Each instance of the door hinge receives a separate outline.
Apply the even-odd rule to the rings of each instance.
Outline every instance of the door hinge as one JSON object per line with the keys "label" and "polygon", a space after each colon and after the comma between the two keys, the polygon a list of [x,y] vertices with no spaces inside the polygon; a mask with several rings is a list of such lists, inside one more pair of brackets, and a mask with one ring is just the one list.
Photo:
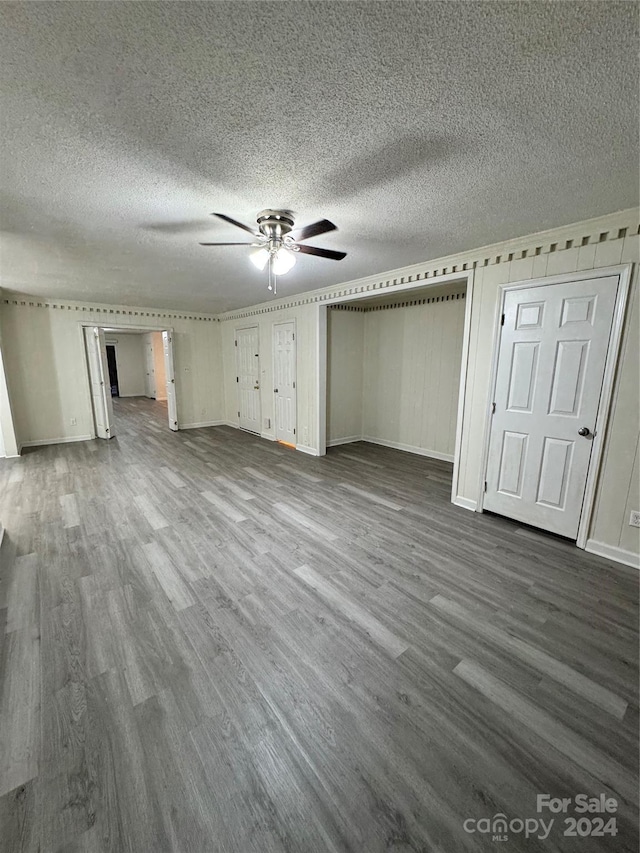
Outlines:
{"label": "door hinge", "polygon": [[236,378],[237,384],[239,381],[239,377]]}
{"label": "door hinge", "polygon": [[297,388],[296,387],[296,385],[295,380],[292,384],[293,389]]}
{"label": "door hinge", "polygon": [[505,314],[503,313],[501,317],[501,326],[504,326],[505,322]]}
{"label": "door hinge", "polygon": [[294,427],[293,432],[294,436],[296,434],[296,430]]}
{"label": "door hinge", "polygon": [[295,341],[295,333],[293,333],[292,336],[292,341]]}
{"label": "door hinge", "polygon": [[487,490],[488,484],[486,480],[485,479],[484,486],[484,491],[486,494]]}
{"label": "door hinge", "polygon": [[492,408],[491,413],[494,414],[495,414],[496,410],[496,404],[494,401],[492,404]]}
{"label": "door hinge", "polygon": [[238,345],[238,343],[236,339],[234,343],[235,347],[239,346]]}
{"label": "door hinge", "polygon": [[238,418],[240,418],[240,411],[238,411],[237,416],[238,414]]}

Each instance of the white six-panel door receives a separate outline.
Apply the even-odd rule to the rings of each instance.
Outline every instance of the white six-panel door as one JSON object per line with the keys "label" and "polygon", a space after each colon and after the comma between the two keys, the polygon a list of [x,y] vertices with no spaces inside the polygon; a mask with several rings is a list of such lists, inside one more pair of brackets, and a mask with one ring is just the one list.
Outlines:
{"label": "white six-panel door", "polygon": [[98,438],[108,439],[114,436],[112,400],[111,396],[109,378],[104,331],[97,327],[86,327],[84,330],[91,391],[92,404],[96,434]]}
{"label": "white six-panel door", "polygon": [[275,412],[275,439],[296,445],[296,357],[295,324],[291,322],[274,324],[274,390]]}
{"label": "white six-panel door", "polygon": [[577,536],[601,391],[619,278],[608,277],[508,291],[505,297],[503,320],[499,344],[494,407],[491,423],[484,508],[573,539]]}
{"label": "white six-panel door", "polygon": [[238,400],[239,427],[260,434],[260,388],[258,327],[236,330],[236,356]]}

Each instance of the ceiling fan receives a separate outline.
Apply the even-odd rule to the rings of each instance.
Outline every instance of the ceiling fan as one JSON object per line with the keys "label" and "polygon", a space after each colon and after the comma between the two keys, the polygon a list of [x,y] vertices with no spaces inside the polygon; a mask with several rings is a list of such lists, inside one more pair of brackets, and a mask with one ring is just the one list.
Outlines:
{"label": "ceiling fan", "polygon": [[262,271],[268,263],[269,279],[268,289],[276,293],[276,276],[283,275],[293,267],[296,261],[296,252],[341,261],[347,253],[307,245],[300,242],[309,238],[338,229],[333,223],[325,218],[307,226],[294,230],[294,219],[291,211],[267,209],[260,212],[257,216],[257,231],[224,214],[218,213],[211,214],[253,235],[253,242],[215,242],[199,243],[203,246],[217,246],[244,245],[253,246],[256,250],[250,257],[255,266]]}

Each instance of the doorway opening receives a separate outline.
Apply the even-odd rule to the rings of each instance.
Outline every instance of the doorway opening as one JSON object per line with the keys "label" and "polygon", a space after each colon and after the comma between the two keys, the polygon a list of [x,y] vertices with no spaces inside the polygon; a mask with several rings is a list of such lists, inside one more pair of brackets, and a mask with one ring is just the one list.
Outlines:
{"label": "doorway opening", "polygon": [[83,324],[88,383],[96,437],[106,439],[114,437],[118,431],[118,415],[124,420],[139,414],[150,427],[164,423],[172,430],[179,429],[176,395],[172,329],[155,329],[89,326]]}
{"label": "doorway opening", "polygon": [[108,368],[110,391],[112,397],[119,397],[118,374],[117,369],[116,350],[114,344],[106,344],[106,348]]}
{"label": "doorway opening", "polygon": [[429,282],[420,281],[398,286],[376,295],[368,292],[336,300],[326,308],[326,379],[320,393],[320,436],[324,432],[324,447],[363,441],[429,457],[453,464],[452,500],[457,494],[457,477],[466,376],[473,272],[462,275],[447,275]]}

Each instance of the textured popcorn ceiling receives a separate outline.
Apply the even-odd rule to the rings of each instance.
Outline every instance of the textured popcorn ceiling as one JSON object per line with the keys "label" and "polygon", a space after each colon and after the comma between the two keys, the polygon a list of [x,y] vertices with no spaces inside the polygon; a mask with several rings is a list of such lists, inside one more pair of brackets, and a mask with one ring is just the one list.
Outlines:
{"label": "textured popcorn ceiling", "polygon": [[268,299],[264,274],[254,270],[243,247],[200,248],[198,240],[243,240],[243,233],[207,215],[216,209],[250,224],[263,207],[292,208],[300,225],[327,216],[340,230],[309,242],[349,252],[341,263],[304,256],[279,283],[280,297],[633,206],[638,202],[637,89],[637,8],[634,3],[346,2],[99,2],[1,3],[1,287],[43,296],[218,312]]}

